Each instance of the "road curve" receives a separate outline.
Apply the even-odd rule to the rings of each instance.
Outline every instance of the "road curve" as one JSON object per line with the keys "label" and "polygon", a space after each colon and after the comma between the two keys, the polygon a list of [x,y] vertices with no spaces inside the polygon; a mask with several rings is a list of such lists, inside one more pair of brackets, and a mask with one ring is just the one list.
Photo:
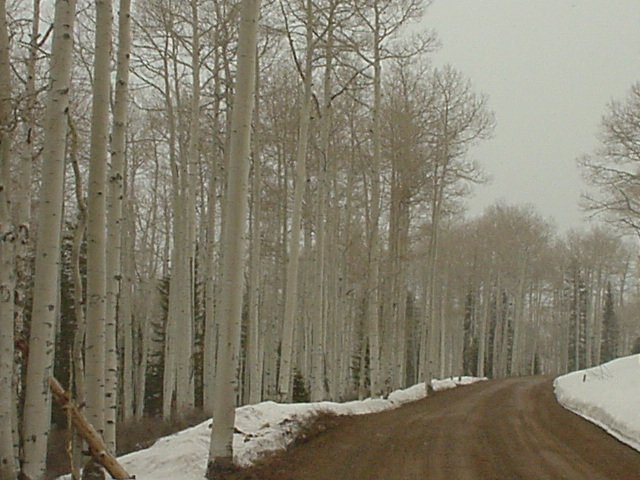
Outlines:
{"label": "road curve", "polygon": [[428,398],[385,413],[335,419],[328,430],[255,468],[230,478],[236,479],[289,480],[506,480],[640,480],[640,454],[616,440],[597,427],[561,407],[556,401],[552,391],[551,379],[547,377],[527,377],[485,382],[438,393]]}

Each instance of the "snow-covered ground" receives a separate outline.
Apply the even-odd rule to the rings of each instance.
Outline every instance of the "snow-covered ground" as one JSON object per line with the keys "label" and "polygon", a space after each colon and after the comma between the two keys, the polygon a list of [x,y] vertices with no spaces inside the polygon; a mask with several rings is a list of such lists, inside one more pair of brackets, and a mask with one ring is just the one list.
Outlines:
{"label": "snow-covered ground", "polygon": [[[294,439],[299,427],[319,412],[329,412],[339,415],[355,415],[379,412],[396,408],[403,404],[425,397],[425,388],[423,383],[409,388],[391,393],[387,399],[369,399],[344,403],[323,402],[317,403],[282,404],[268,402],[240,407],[236,411],[236,433],[234,437],[234,453],[236,462],[241,465],[249,465],[266,453],[283,449]],[[198,425],[170,436],[162,438],[149,448],[120,457],[119,461],[130,474],[135,474],[137,480],[201,480],[205,474],[209,446],[211,421],[209,420]],[[433,389],[438,391],[472,383],[481,379],[466,377],[456,377],[451,379],[433,381]]]}
{"label": "snow-covered ground", "polygon": [[640,354],[617,359],[596,367],[571,373],[557,378],[554,383],[555,393],[558,400],[563,406],[599,426],[621,441],[640,451]]}

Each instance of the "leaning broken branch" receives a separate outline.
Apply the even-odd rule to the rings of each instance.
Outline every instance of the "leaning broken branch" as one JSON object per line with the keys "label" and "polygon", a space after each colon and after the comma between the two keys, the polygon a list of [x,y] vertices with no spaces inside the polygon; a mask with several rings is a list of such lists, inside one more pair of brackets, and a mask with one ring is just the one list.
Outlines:
{"label": "leaning broken branch", "polygon": [[95,429],[86,419],[71,399],[70,393],[66,392],[55,378],[49,377],[49,385],[54,398],[66,411],[71,418],[73,425],[89,446],[89,450],[94,460],[104,467],[112,477],[117,480],[127,480],[136,478],[128,474],[113,455],[107,451],[107,448],[99,433]]}

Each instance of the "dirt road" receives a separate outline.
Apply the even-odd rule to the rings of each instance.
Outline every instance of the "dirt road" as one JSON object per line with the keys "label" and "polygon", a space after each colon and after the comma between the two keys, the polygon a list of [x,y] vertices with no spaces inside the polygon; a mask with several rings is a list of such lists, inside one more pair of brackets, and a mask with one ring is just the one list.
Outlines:
{"label": "dirt road", "polygon": [[636,480],[640,479],[640,453],[618,442],[597,427],[564,409],[555,401],[550,378],[533,377],[486,382],[439,393],[428,398],[386,413],[330,420],[334,424],[323,433],[277,457],[261,467],[232,478],[271,480],[517,480]]}

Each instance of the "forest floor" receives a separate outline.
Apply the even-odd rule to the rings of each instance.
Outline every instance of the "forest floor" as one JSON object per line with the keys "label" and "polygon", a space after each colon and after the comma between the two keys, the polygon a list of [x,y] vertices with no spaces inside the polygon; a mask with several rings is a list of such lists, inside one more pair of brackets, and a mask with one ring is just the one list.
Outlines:
{"label": "forest floor", "polygon": [[260,464],[230,477],[229,480],[422,480],[452,479],[459,480],[536,480],[549,479],[630,480],[640,478],[640,453],[621,443],[596,426],[563,408],[554,397],[551,377],[529,377],[483,382],[461,388],[439,392],[424,399],[384,413],[350,417],[321,416],[310,432],[286,451],[268,458]]}

